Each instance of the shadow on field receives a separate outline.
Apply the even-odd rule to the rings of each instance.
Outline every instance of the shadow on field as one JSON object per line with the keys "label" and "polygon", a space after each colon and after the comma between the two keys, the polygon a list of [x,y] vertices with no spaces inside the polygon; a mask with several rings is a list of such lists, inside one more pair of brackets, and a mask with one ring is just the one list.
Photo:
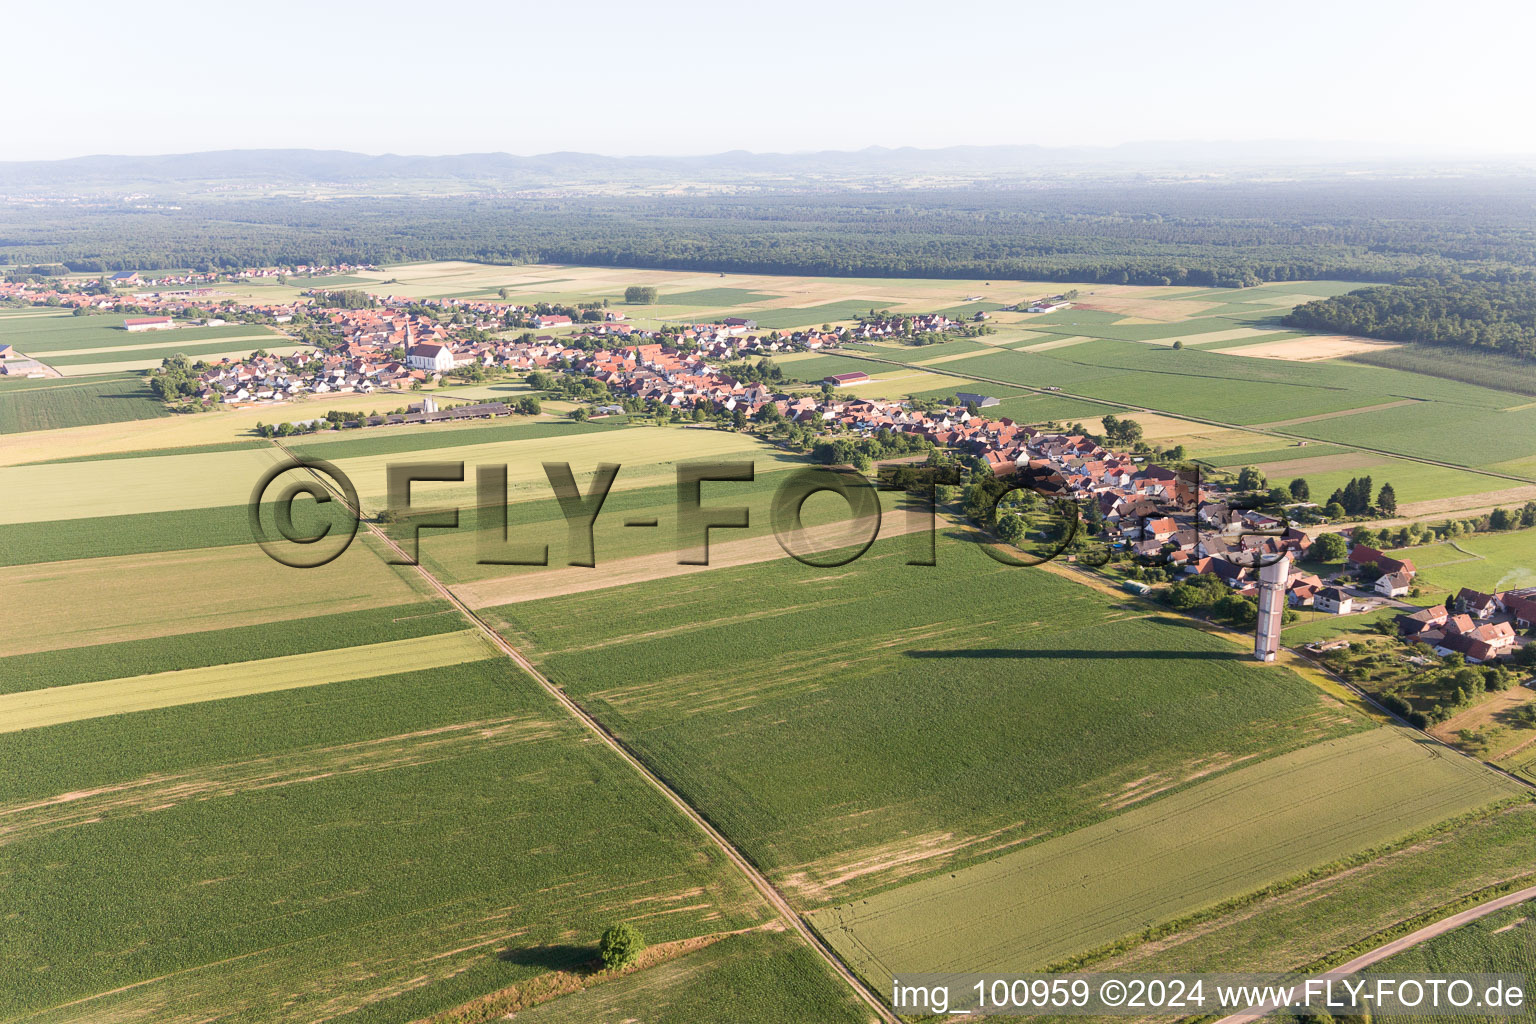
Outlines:
{"label": "shadow on field", "polygon": [[562,970],[579,973],[594,973],[602,967],[595,945],[584,945],[559,944],[502,950],[496,956],[500,961],[553,970]]}
{"label": "shadow on field", "polygon": [[910,650],[903,653],[909,658],[932,659],[995,658],[1061,660],[1133,659],[1138,660],[1208,660],[1212,661],[1245,660],[1250,656],[1240,651],[1199,651],[1195,652],[1163,650],[1148,651],[1140,650],[1039,649],[976,648],[951,650]]}

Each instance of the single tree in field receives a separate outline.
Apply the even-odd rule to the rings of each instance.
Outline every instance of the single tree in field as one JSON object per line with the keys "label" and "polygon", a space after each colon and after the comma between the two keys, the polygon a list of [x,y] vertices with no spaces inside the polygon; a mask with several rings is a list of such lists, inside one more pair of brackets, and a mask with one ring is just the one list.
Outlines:
{"label": "single tree in field", "polygon": [[999,538],[1010,545],[1017,546],[1024,540],[1027,528],[1025,521],[1022,517],[1012,514],[1007,514],[999,517],[996,530]]}
{"label": "single tree in field", "polygon": [[1347,555],[1347,545],[1343,537],[1335,533],[1323,533],[1317,537],[1310,549],[1314,556],[1322,561],[1329,562],[1341,561]]}
{"label": "single tree in field", "polygon": [[606,969],[619,971],[633,964],[646,946],[640,932],[627,922],[622,922],[606,929],[600,938],[599,953]]}
{"label": "single tree in field", "polygon": [[1173,342],[1172,347],[1175,350],[1182,350],[1184,346],[1183,340],[1177,340]]}
{"label": "single tree in field", "polygon": [[1289,489],[1291,496],[1295,501],[1302,502],[1310,500],[1310,489],[1307,481],[1303,478],[1294,478],[1289,485]]}
{"label": "single tree in field", "polygon": [[1383,514],[1389,516],[1395,515],[1397,510],[1397,502],[1395,491],[1389,481],[1385,482],[1378,492],[1376,504]]}

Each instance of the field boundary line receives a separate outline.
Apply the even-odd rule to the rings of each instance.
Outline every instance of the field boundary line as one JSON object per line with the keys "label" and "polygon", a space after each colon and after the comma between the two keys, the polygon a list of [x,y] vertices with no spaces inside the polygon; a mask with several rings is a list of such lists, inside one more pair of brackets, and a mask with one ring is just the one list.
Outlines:
{"label": "field boundary line", "polygon": [[[418,561],[412,561],[402,548],[372,521],[366,522],[367,529],[400,557],[404,564],[412,565],[423,578],[477,628],[489,642],[526,673],[573,717],[641,776],[699,828],[712,843],[737,867],[765,900],[885,1024],[901,1024],[900,1020],[851,970],[794,909],[775,885],[700,812],[683,798],[608,729],[533,665],[526,657]],[[337,490],[334,481],[305,465],[309,473],[339,497],[341,501],[361,517],[361,509],[353,508]],[[298,462],[281,442],[274,440],[275,447]]]}
{"label": "field boundary line", "polygon": [[[1373,949],[1320,974],[1353,974],[1408,949],[1498,911],[1536,898],[1536,886],[1530,886],[1441,919]],[[1246,1024],[1260,1019],[1278,1009],[1278,1005],[1260,1004],[1221,1018],[1215,1024]]]}

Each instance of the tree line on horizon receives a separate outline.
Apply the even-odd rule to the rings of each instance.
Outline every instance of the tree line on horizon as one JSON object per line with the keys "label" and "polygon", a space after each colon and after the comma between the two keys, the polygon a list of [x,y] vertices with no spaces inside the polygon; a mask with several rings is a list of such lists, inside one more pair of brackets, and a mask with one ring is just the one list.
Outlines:
{"label": "tree line on horizon", "polygon": [[295,199],[181,200],[176,208],[48,204],[14,207],[0,243],[0,262],[16,265],[64,264],[77,273],[180,268],[211,270],[292,263],[375,263],[452,259],[511,264],[546,262],[698,271],[849,276],[986,278],[1201,287],[1239,287],[1274,281],[1317,279],[1392,282],[1417,277],[1536,282],[1536,252],[1530,245],[1530,214],[1514,195],[1495,189],[1418,193],[1379,183],[1284,189],[1251,185],[1170,189],[1089,187],[1031,191],[1001,189],[887,193],[789,193],[739,197],[591,197],[538,200],[474,198],[357,198],[317,204]]}

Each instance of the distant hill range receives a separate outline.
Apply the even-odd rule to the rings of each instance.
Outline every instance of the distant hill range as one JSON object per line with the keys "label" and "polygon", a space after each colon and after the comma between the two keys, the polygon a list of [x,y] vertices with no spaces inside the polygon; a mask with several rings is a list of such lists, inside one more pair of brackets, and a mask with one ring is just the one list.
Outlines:
{"label": "distant hill range", "polygon": [[1148,171],[1192,174],[1237,171],[1248,177],[1263,169],[1346,167],[1356,170],[1426,169],[1496,165],[1506,172],[1512,164],[1530,166],[1531,161],[1438,156],[1413,147],[1279,141],[1271,142],[1144,142],[1109,147],[965,146],[936,149],[870,147],[862,150],[800,153],[756,153],[736,151],[696,156],[607,156],[569,151],[529,156],[494,153],[435,156],[369,155],[337,150],[236,150],[157,156],[92,156],[53,161],[0,162],[0,192],[150,188],[225,183],[272,187],[293,187],[329,184],[368,189],[435,183],[514,189],[581,183],[746,182],[802,184],[921,178],[1051,178],[1084,173],[1123,176]]}

